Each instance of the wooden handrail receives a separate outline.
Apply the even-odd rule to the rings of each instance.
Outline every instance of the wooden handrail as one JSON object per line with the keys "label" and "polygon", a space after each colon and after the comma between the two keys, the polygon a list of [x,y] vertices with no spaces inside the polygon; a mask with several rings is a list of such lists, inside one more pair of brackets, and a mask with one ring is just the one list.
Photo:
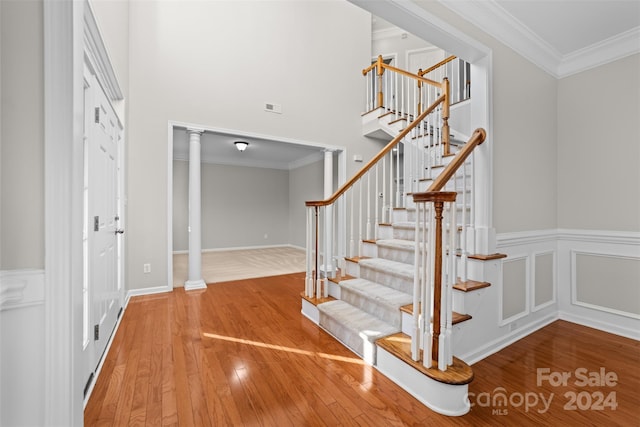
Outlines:
{"label": "wooden handrail", "polygon": [[451,55],[438,63],[430,67],[425,70],[420,70],[417,74],[421,77],[438,68],[452,61],[457,58],[456,56],[452,55]]}
{"label": "wooden handrail", "polygon": [[397,73],[416,80],[416,81],[421,82],[440,88],[442,88],[442,83],[432,80],[428,79],[417,74],[414,74],[409,72],[392,66],[384,63],[379,58],[378,61],[374,62],[368,68],[363,69],[362,74],[365,75],[375,68],[379,66],[387,70],[396,72]]}
{"label": "wooden handrail", "polygon": [[389,143],[348,181],[344,184],[330,197],[328,199],[316,201],[306,201],[305,204],[307,207],[314,206],[326,206],[332,204],[343,194],[350,188],[368,171],[391,150],[414,128],[422,121],[441,103],[445,101],[445,95],[441,95],[432,105],[423,112]]}
{"label": "wooden handrail", "polygon": [[[460,150],[446,167],[434,181],[428,189],[427,192],[440,191],[472,152],[476,146],[481,144],[486,139],[486,131],[481,128],[477,128],[469,140]],[[419,193],[414,193],[414,199]]]}

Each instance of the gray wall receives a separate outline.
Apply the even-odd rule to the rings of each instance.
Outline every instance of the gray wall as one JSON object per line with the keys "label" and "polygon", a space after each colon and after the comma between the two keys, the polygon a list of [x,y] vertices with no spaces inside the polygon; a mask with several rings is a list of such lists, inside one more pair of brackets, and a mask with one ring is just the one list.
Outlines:
{"label": "gray wall", "polygon": [[[306,242],[306,238],[305,234],[306,226],[306,211],[305,202],[309,200],[319,200],[324,199],[323,195],[324,175],[324,159],[317,162],[291,170],[289,174],[289,244],[305,248]],[[338,183],[334,176],[334,184]]]}
{"label": "gray wall", "polygon": [[609,64],[562,79],[558,83],[558,226],[562,228],[597,230],[640,231],[640,55],[634,55]]}
{"label": "gray wall", "polygon": [[[201,167],[202,221],[202,249],[212,249],[289,244],[289,171],[283,170],[202,163]],[[173,251],[188,251],[188,161],[173,161]]]}
{"label": "gray wall", "polygon": [[0,90],[2,94],[1,100],[0,169],[0,193],[1,197],[0,220],[0,270],[44,267],[44,128],[43,87],[44,83],[43,64],[43,5],[41,1],[1,1],[1,79]]}

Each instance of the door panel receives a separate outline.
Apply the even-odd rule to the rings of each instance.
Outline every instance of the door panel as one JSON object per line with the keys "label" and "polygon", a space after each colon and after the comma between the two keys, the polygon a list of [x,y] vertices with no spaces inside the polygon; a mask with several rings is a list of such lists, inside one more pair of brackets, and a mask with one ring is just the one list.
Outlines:
{"label": "door panel", "polygon": [[86,252],[86,305],[85,327],[89,331],[85,343],[85,366],[87,379],[93,374],[103,355],[108,341],[115,326],[122,303],[122,299],[119,279],[118,232],[118,153],[122,130],[116,114],[94,75],[86,79],[88,86],[85,93],[85,145],[85,184],[87,237]]}

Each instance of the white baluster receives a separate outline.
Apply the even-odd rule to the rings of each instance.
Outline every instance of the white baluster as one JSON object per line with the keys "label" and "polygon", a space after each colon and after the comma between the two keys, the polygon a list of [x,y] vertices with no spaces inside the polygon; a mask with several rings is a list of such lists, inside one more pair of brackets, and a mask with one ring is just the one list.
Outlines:
{"label": "white baluster", "polygon": [[359,191],[358,224],[359,231],[358,240],[358,256],[362,256],[362,249],[363,231],[362,226],[363,228],[363,217],[362,202],[363,182],[361,178],[358,182],[359,184]]}
{"label": "white baluster", "polygon": [[399,99],[398,101],[399,96],[398,91],[398,79],[399,75],[396,73],[394,73],[394,100],[395,118],[398,119],[399,117],[398,105]]}
{"label": "white baluster", "polygon": [[[396,153],[396,207],[404,207],[404,202],[401,197],[400,176],[400,149],[404,150],[406,145],[402,142],[398,144],[398,150]],[[404,181],[403,184],[404,187]]]}
{"label": "white baluster", "polygon": [[349,214],[350,218],[349,233],[350,237],[349,248],[349,257],[355,257],[355,241],[354,234],[355,236],[354,220],[354,216],[355,206],[353,198],[354,198],[354,186],[349,191]]}
{"label": "white baluster", "polygon": [[413,333],[411,343],[412,360],[418,361],[420,357],[420,337],[422,334],[422,330],[420,327],[420,311],[420,297],[422,293],[422,283],[423,281],[421,275],[423,270],[420,264],[421,259],[420,254],[421,240],[420,223],[421,213],[424,209],[424,203],[415,203],[416,207],[416,219],[414,227],[415,231],[414,260],[413,304]]}
{"label": "white baluster", "polygon": [[431,366],[432,358],[433,328],[432,309],[434,305],[434,295],[433,291],[434,283],[433,276],[435,261],[435,254],[434,243],[435,231],[433,214],[434,215],[432,203],[428,202],[424,224],[427,237],[426,272],[425,271],[426,282],[424,286],[425,290],[425,295],[423,301],[423,317],[428,324],[424,329],[423,337],[423,365],[429,369]]}
{"label": "white baluster", "polygon": [[453,302],[452,297],[453,285],[455,285],[457,278],[455,242],[457,229],[457,212],[455,201],[451,203],[451,214],[449,230],[449,234],[450,238],[449,243],[448,260],[449,270],[448,279],[446,282],[447,302],[446,311],[447,316],[446,331],[446,343],[445,347],[446,361],[446,365],[450,365],[453,363],[452,344],[452,314]]}
{"label": "white baluster", "polygon": [[379,204],[380,200],[379,193],[379,168],[380,164],[378,162],[375,166],[375,190],[374,195],[375,201],[374,206],[375,212],[374,216],[373,231],[374,240],[377,240],[378,234],[378,229],[380,221],[379,218]]}
{"label": "white baluster", "polygon": [[371,185],[370,180],[371,174],[367,172],[367,188],[366,197],[367,195],[366,206],[367,211],[366,214],[366,238],[367,240],[371,239]]}
{"label": "white baluster", "polygon": [[460,247],[461,255],[460,264],[461,268],[460,279],[464,282],[468,280],[467,273],[467,229],[468,225],[467,218],[467,204],[469,201],[467,194],[467,189],[468,185],[467,180],[467,161],[465,161],[462,166],[462,187],[463,191],[462,196],[462,207],[461,218],[462,228],[460,236]]}
{"label": "white baluster", "polygon": [[305,291],[305,295],[310,298],[313,297],[313,253],[312,248],[313,240],[312,236],[313,236],[312,230],[313,226],[313,207],[307,207],[306,212],[306,263]]}
{"label": "white baluster", "polygon": [[371,100],[372,98],[371,94],[372,86],[371,72],[370,72],[366,74],[365,82],[366,88],[365,108],[365,112],[368,112],[372,110]]}

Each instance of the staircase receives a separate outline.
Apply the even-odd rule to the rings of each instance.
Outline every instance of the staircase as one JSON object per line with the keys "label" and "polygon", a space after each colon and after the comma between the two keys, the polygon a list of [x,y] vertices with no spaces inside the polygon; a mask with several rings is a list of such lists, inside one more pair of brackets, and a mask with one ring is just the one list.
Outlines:
{"label": "staircase", "polygon": [[[302,312],[350,349],[436,412],[452,416],[461,415],[469,411],[468,385],[473,378],[473,371],[468,365],[454,356],[454,325],[472,321],[472,314],[454,312],[453,309],[464,310],[466,295],[490,287],[480,276],[469,281],[469,275],[483,269],[470,269],[468,264],[474,257],[468,254],[473,212],[472,176],[473,164],[469,155],[484,139],[484,131],[476,131],[465,145],[450,145],[448,81],[439,84],[383,64],[380,60],[362,74],[375,71],[377,82],[372,93],[378,106],[363,116],[363,132],[367,135],[389,135],[391,142],[328,200],[307,202],[307,278],[302,300]],[[389,94],[389,87],[398,87],[397,81],[382,78],[384,71],[397,73],[419,84],[436,84],[441,93],[418,91],[392,94],[396,108],[384,107],[384,94]],[[407,107],[398,108],[398,99],[407,103]]]}

